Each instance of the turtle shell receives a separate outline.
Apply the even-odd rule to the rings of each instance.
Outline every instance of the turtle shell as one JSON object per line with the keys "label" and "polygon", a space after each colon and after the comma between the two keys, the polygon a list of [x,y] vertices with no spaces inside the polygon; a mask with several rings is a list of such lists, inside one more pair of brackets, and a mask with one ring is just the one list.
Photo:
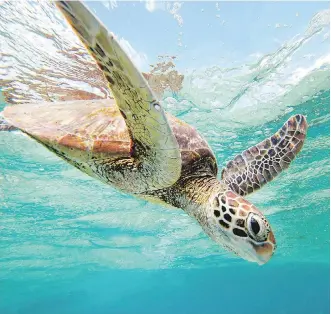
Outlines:
{"label": "turtle shell", "polygon": [[[82,161],[92,157],[97,158],[113,158],[124,158],[131,157],[133,148],[133,142],[131,138],[124,119],[113,99],[99,99],[95,100],[80,100],[48,103],[29,103],[5,107],[3,115],[7,121],[69,161],[75,159]],[[167,113],[167,118],[181,150],[182,166],[186,168],[202,159],[207,160],[207,165],[216,175],[216,160],[207,143],[193,127]]]}
{"label": "turtle shell", "polygon": [[71,101],[51,103],[42,103],[34,104],[30,103],[6,107],[3,113],[4,117],[8,122],[44,144],[51,145],[93,153],[105,153],[119,157],[121,156],[125,157],[130,156],[132,142],[124,120],[119,111],[113,99],[108,99],[104,100]]}

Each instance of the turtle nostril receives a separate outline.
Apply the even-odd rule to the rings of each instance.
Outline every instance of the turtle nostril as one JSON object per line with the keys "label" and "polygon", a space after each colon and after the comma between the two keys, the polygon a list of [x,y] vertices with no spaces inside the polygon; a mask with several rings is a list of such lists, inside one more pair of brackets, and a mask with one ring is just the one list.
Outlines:
{"label": "turtle nostril", "polygon": [[260,230],[260,226],[257,220],[253,219],[255,218],[253,216],[250,221],[252,231],[253,231],[256,236],[258,234]]}

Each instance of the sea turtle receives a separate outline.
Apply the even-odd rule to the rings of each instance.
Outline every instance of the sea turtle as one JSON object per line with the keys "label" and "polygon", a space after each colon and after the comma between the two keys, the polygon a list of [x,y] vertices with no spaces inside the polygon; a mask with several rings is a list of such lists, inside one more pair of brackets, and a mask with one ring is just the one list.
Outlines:
{"label": "sea turtle", "polygon": [[271,257],[276,247],[275,237],[265,216],[252,204],[243,197],[260,188],[288,167],[303,146],[308,126],[304,115],[294,115],[273,136],[246,150],[227,164],[221,174],[221,180],[217,180],[217,165],[215,156],[205,140],[193,127],[165,112],[149,87],[146,81],[123,50],[116,39],[94,15],[82,3],[74,1],[58,1],[56,4],[83,43],[102,71],[114,96],[114,99],[79,100],[48,103],[30,103],[6,107],[2,113],[4,120],[0,129],[18,128],[68,162],[89,175],[132,195],[180,208],[197,220],[207,234],[215,241],[244,259],[262,264],[266,263]]}

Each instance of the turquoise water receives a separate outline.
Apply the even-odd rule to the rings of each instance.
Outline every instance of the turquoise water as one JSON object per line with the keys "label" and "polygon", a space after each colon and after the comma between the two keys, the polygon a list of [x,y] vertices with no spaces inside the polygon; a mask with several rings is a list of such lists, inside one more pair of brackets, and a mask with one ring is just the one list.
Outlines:
{"label": "turquoise water", "polygon": [[[132,198],[88,177],[70,166],[32,140],[18,132],[0,133],[0,313],[234,313],[275,314],[330,313],[330,223],[329,165],[330,161],[330,69],[327,3],[299,3],[286,7],[263,3],[245,4],[252,15],[253,26],[223,28],[231,24],[231,14],[244,19],[238,8],[221,2],[219,11],[215,3],[206,4],[186,2],[179,9],[173,4],[147,11],[144,3],[117,3],[117,7],[107,6],[89,4],[111,29],[111,17],[115,18],[114,31],[126,37],[122,44],[130,43],[142,53],[132,54],[142,71],[147,71],[144,58],[154,64],[157,54],[148,43],[152,40],[147,35],[136,45],[127,23],[135,23],[135,14],[148,14],[148,18],[160,20],[174,37],[165,35],[164,42],[169,41],[169,49],[160,52],[179,55],[175,68],[185,76],[182,88],[176,93],[167,90],[162,96],[165,109],[193,125],[205,136],[217,157],[219,168],[238,153],[272,134],[294,113],[305,114],[310,126],[303,150],[288,170],[248,199],[266,214],[273,227],[278,245],[275,255],[267,265],[260,266],[241,260],[222,250],[204,234],[198,224],[183,212],[162,207]],[[78,89],[101,93],[102,80],[87,73],[90,61],[53,7],[46,3],[11,2],[0,6],[0,80],[3,92],[2,108],[5,104],[52,98]],[[213,27],[205,42],[206,51],[192,40],[196,31],[193,24],[199,18],[200,29]],[[248,37],[253,38],[242,46],[245,55],[257,53],[246,59],[235,53],[232,60],[229,46],[238,51],[237,43]],[[221,33],[224,50],[220,50],[217,42],[209,45],[218,49],[216,54],[207,46],[214,33]],[[262,11],[269,13],[274,22],[258,21],[253,12],[263,19]],[[272,23],[272,36],[252,39],[268,31],[267,23]],[[159,25],[154,24],[156,29],[150,35],[155,43]],[[120,14],[129,14],[126,21]],[[66,55],[60,51],[72,51]],[[211,17],[218,23],[213,25]]]}

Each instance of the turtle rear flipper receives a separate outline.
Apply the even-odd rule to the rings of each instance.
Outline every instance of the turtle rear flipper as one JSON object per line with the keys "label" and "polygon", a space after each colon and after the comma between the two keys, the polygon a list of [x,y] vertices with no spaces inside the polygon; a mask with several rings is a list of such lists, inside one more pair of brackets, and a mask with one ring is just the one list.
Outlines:
{"label": "turtle rear flipper", "polygon": [[9,123],[0,115],[0,132],[3,131],[15,131],[19,129]]}
{"label": "turtle rear flipper", "polygon": [[110,34],[105,26],[79,1],[58,1],[56,4],[95,60],[105,76],[109,84],[121,113],[126,123],[133,142],[132,160],[121,160],[119,166],[124,178],[131,182],[141,182],[133,188],[136,193],[168,187],[177,181],[181,172],[181,156],[177,141],[168,123],[165,113],[153,94],[142,74],[138,71],[112,34]]}
{"label": "turtle rear flipper", "polygon": [[222,178],[232,190],[241,195],[246,195],[254,191],[259,189],[268,182],[274,179],[280,173],[288,167],[295,157],[300,151],[303,145],[308,127],[305,117],[302,115],[297,115],[290,118],[273,136],[246,150],[241,154],[236,156],[232,161],[228,162],[226,166],[222,171]]}

